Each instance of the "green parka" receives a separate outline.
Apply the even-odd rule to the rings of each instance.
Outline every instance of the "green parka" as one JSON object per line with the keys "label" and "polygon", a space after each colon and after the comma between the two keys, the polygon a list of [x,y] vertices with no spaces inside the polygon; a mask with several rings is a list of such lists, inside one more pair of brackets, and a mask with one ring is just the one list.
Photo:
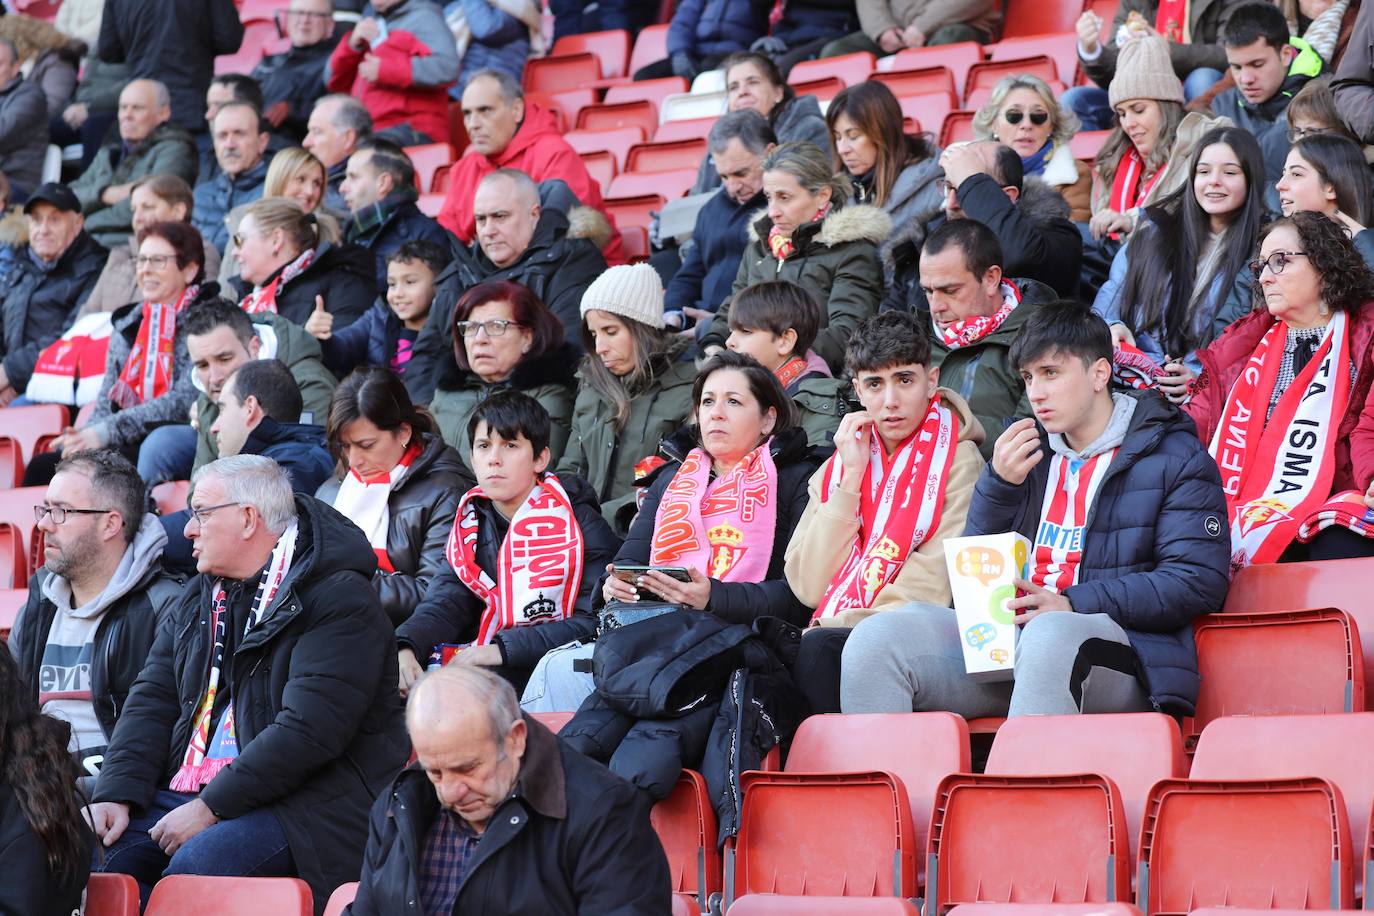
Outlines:
{"label": "green parka", "polygon": [[71,189],[81,203],[86,229],[102,244],[110,248],[125,242],[132,231],[132,211],[129,197],[111,206],[101,200],[102,193],[110,186],[135,182],[155,174],[174,174],[194,186],[198,171],[198,154],[195,141],[187,131],[169,122],[164,122],[156,127],[138,148],[120,156],[121,147],[118,139],[98,151],[88,167],[71,185]]}

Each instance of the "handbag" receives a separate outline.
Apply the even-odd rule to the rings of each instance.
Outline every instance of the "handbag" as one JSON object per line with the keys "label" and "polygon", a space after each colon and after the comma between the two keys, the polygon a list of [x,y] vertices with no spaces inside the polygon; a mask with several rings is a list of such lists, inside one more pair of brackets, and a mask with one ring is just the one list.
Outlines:
{"label": "handbag", "polygon": [[625,601],[619,600],[611,600],[600,610],[598,626],[598,637],[611,630],[663,615],[688,609],[686,604],[656,600]]}

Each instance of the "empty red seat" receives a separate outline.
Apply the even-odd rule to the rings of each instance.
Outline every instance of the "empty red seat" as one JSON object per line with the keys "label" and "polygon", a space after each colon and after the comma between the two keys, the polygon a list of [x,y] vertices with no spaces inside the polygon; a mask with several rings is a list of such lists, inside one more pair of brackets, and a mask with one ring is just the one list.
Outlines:
{"label": "empty red seat", "polygon": [[1130,898],[1130,859],[1124,805],[1113,781],[1098,775],[1036,776],[1006,776],[955,774],[945,778],[938,789],[930,828],[926,898],[931,912],[941,912],[946,905],[981,902],[1096,903]]}
{"label": "empty red seat", "polygon": [[538,721],[555,734],[561,730],[572,718],[575,713],[569,712],[540,712],[538,713],[530,713],[531,717]]}
{"label": "empty red seat", "polygon": [[[1219,907],[1204,907],[1193,910],[1189,916],[1310,916],[1312,910],[1286,909],[1249,909],[1218,906]],[[1366,910],[1330,910],[1324,911],[1324,916],[1362,916]]]}
{"label": "empty red seat", "polygon": [[0,588],[9,589],[25,587],[28,581],[28,555],[24,536],[19,528],[10,523],[0,522]]}
{"label": "empty red seat", "polygon": [[358,882],[351,882],[340,886],[331,894],[324,912],[324,916],[341,916],[345,908],[354,901],[358,888]]}
{"label": "empty red seat", "polygon": [[681,77],[674,76],[665,78],[633,82],[611,87],[607,90],[603,102],[610,104],[647,100],[655,104],[655,111],[660,107],[663,99],[672,94],[688,92],[690,88],[686,80]]}
{"label": "empty red seat", "polygon": [[798,62],[788,74],[788,82],[794,86],[811,81],[832,77],[838,78],[846,86],[856,85],[867,80],[875,68],[876,61],[874,55],[868,52],[857,52],[816,60]]}
{"label": "empty red seat", "polygon": [[523,77],[523,88],[527,91],[539,91],[553,93],[580,88],[598,81],[601,75],[601,65],[597,57],[589,52],[562,56],[553,56],[542,58],[531,58],[526,62]]}
{"label": "empty red seat", "polygon": [[1157,713],[1108,715],[1025,716],[1008,719],[997,733],[984,770],[989,775],[1055,775],[1093,773],[1108,777],[1119,789],[1125,808],[1128,840],[1135,843],[1149,790],[1158,780],[1188,776],[1188,767],[1179,726],[1173,718]]}
{"label": "empty red seat", "polygon": [[641,29],[636,35],[627,72],[631,76],[639,70],[648,65],[667,58],[667,37],[669,25],[665,23],[652,25]]}
{"label": "empty red seat", "polygon": [[579,112],[585,107],[596,104],[597,96],[596,90],[588,88],[578,88],[560,92],[526,92],[526,101],[531,101],[561,117],[560,133],[565,131],[575,125]]}
{"label": "empty red seat", "polygon": [[665,198],[656,192],[637,196],[616,198],[607,197],[604,202],[605,212],[614,219],[615,225],[623,231],[626,227],[639,226],[647,229],[651,221],[650,211],[660,211],[666,202]]}
{"label": "empty red seat", "polygon": [[653,136],[654,142],[672,142],[685,139],[706,139],[711,129],[719,118],[707,117],[664,122],[657,127]]}
{"label": "empty red seat", "polygon": [[54,404],[36,404],[25,406],[4,408],[0,413],[0,436],[14,440],[19,444],[25,464],[31,460],[41,440],[61,434],[69,423],[69,412],[66,406]]}
{"label": "empty red seat", "polygon": [[1041,55],[1047,56],[1056,62],[1059,79],[1068,86],[1073,84],[1078,69],[1077,36],[1072,23],[1069,29],[1059,34],[1039,34],[1005,38],[999,43],[986,46],[986,50],[991,61],[1029,58]]}
{"label": "empty red seat", "polygon": [[607,151],[614,155],[618,172],[624,169],[627,156],[630,148],[643,141],[644,135],[639,127],[623,127],[618,129],[602,130],[571,131],[564,135],[564,139],[578,154]]}
{"label": "empty red seat", "polygon": [[554,57],[590,53],[598,59],[600,68],[599,77],[607,79],[625,77],[630,51],[628,32],[621,30],[605,31],[562,36],[555,44],[551,52]]}
{"label": "empty red seat", "polygon": [[946,147],[953,143],[965,141],[974,139],[972,124],[976,112],[965,110],[951,112],[946,117],[941,128],[939,136],[939,142],[942,147]]}
{"label": "empty red seat", "polygon": [[703,912],[694,901],[694,898],[678,894],[674,894],[672,898],[672,916],[698,916]]}
{"label": "empty red seat", "polygon": [[0,436],[0,489],[15,487],[21,485],[24,474],[25,463],[21,447],[17,441],[7,436]]}
{"label": "empty red seat", "polygon": [[891,71],[921,69],[938,66],[945,66],[950,70],[955,80],[955,93],[962,95],[966,73],[974,65],[984,60],[985,54],[982,46],[973,42],[963,42],[954,44],[903,50],[879,62],[879,68]]}
{"label": "empty red seat", "polygon": [[1141,916],[1140,909],[1128,903],[1115,902],[1111,903],[1077,904],[1033,904],[1023,903],[1001,904],[962,904],[949,910],[947,916]]}
{"label": "empty red seat", "polygon": [[30,487],[0,490],[0,525],[11,525],[15,534],[7,536],[0,532],[0,586],[3,586],[6,543],[8,539],[20,553],[21,566],[14,566],[17,577],[11,588],[25,584],[30,570],[28,558],[37,539],[34,506],[42,503],[46,493],[46,487]]}
{"label": "empty red seat", "polygon": [[900,96],[898,101],[904,117],[910,117],[920,126],[921,130],[935,134],[939,132],[946,118],[953,109],[957,107],[953,94],[948,92],[938,92],[915,96]]}
{"label": "empty red seat", "polygon": [[140,916],[140,900],[138,884],[132,876],[112,872],[106,873],[92,872],[87,883],[86,892],[85,916]]}
{"label": "empty red seat", "polygon": [[832,76],[828,76],[804,82],[795,82],[791,83],[796,95],[801,96],[810,95],[816,98],[818,103],[826,103],[830,101],[846,88],[846,84],[839,78]]}
{"label": "empty red seat", "polygon": [[1208,723],[1223,716],[1321,714],[1364,710],[1364,672],[1355,625],[1347,613],[1334,609],[1257,614],[1222,614],[1199,617],[1194,626],[1201,683],[1195,716],[1183,722],[1185,741],[1194,741]]}
{"label": "empty red seat", "polygon": [[[13,588],[9,589],[0,589],[0,641],[6,640],[10,631],[27,601],[29,589],[25,588]],[[135,901],[137,901],[137,893],[135,893]]]}
{"label": "empty red seat", "polygon": [[967,108],[976,109],[970,99],[975,91],[981,89],[992,89],[1004,76],[1027,74],[1035,75],[1047,81],[1056,81],[1058,77],[1057,65],[1053,59],[1047,56],[1041,55],[1024,58],[998,61],[989,61],[976,64],[969,68],[964,88],[964,96]]}
{"label": "empty red seat", "polygon": [[144,916],[263,916],[266,912],[278,916],[314,916],[311,891],[305,882],[294,878],[254,878],[182,875],[172,875],[157,881]]}
{"label": "empty red seat", "polygon": [[884,83],[899,98],[907,96],[916,96],[932,93],[947,93],[951,95],[955,93],[955,77],[947,66],[937,66],[924,68],[883,72],[875,72],[871,77],[871,81]]}
{"label": "empty red seat", "polygon": [[684,140],[662,143],[650,143],[635,145],[628,153],[626,170],[642,173],[683,169],[697,170],[707,151],[706,139],[696,138]]}
{"label": "empty red seat", "polygon": [[445,202],[446,193],[438,192],[420,194],[416,202],[417,208],[428,217],[437,218]]}
{"label": "empty red seat", "polygon": [[598,183],[603,198],[607,195],[611,182],[617,174],[616,156],[608,151],[593,151],[579,154],[590,177]]}
{"label": "empty red seat", "polygon": [[576,124],[579,131],[598,131],[637,127],[645,138],[652,135],[659,123],[657,109],[653,102],[644,100],[612,104],[602,104],[585,107],[578,114]]}
{"label": "empty red seat", "polygon": [[406,147],[405,151],[415,168],[417,189],[420,192],[432,191],[436,174],[443,170],[447,170],[454,160],[455,156],[452,146],[445,142]]}
{"label": "empty red seat", "polygon": [[1079,131],[1070,141],[1070,149],[1075,159],[1086,160],[1091,160],[1095,158],[1111,133],[1108,129],[1101,131]]}
{"label": "empty red seat", "polygon": [[1353,856],[1346,813],[1337,788],[1325,779],[1310,778],[1256,781],[1163,780],[1149,793],[1139,855],[1137,905],[1152,916],[1184,914],[1205,906],[1313,909],[1350,908],[1353,904]]}
{"label": "empty red seat", "polygon": [[826,916],[846,914],[850,916],[918,916],[920,911],[913,902],[895,897],[810,897],[755,894],[740,899],[731,907],[730,916]]}
{"label": "empty red seat", "polygon": [[633,173],[622,173],[613,180],[609,196],[620,197],[630,197],[644,194],[657,193],[669,200],[684,196],[694,183],[697,175],[697,168],[689,168],[643,174]]}
{"label": "empty red seat", "polygon": [[648,259],[652,252],[648,232],[645,226],[618,226],[621,233],[622,242],[628,262],[637,263]]}
{"label": "empty red seat", "polygon": [[706,911],[709,896],[721,890],[721,858],[717,840],[718,824],[703,775],[695,771],[684,770],[670,795],[651,808],[651,822],[667,856],[673,893],[694,896],[702,913]]}

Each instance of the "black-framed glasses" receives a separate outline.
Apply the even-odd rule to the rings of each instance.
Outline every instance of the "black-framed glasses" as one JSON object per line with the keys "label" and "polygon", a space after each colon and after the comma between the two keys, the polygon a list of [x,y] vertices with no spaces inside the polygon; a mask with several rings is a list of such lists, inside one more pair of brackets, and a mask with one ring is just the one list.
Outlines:
{"label": "black-framed glasses", "polygon": [[493,319],[485,321],[459,321],[454,326],[461,337],[476,337],[479,331],[484,330],[488,337],[499,337],[504,335],[510,327],[519,326],[519,322],[505,319]]}
{"label": "black-framed glasses", "polygon": [[1290,143],[1294,143],[1306,137],[1331,132],[1333,128],[1322,127],[1300,128],[1290,128],[1286,131]]}
{"label": "black-framed glasses", "polygon": [[1011,125],[1017,125],[1027,116],[1032,124],[1038,126],[1042,126],[1048,121],[1050,116],[1048,112],[1044,111],[1025,112],[1020,109],[1008,109],[1003,115],[1005,122]]}
{"label": "black-framed glasses", "polygon": [[51,516],[53,525],[60,525],[64,524],[69,514],[102,514],[115,511],[111,509],[87,508],[72,508],[57,506],[34,505],[35,522],[41,523],[45,517]]}
{"label": "black-framed glasses", "polygon": [[225,502],[227,503],[198,508],[189,508],[190,514],[197,524],[203,526],[207,517],[213,512],[223,508],[241,505],[239,502]]}
{"label": "black-framed glasses", "polygon": [[1259,280],[1265,267],[1269,268],[1271,273],[1276,276],[1282,274],[1290,260],[1294,258],[1307,258],[1307,254],[1303,252],[1287,251],[1280,250],[1272,252],[1267,258],[1256,259],[1249,262],[1249,267],[1255,279]]}

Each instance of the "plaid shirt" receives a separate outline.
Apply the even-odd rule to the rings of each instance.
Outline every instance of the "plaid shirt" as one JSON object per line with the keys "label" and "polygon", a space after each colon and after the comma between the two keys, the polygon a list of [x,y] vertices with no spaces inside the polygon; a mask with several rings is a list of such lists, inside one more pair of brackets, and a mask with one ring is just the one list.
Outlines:
{"label": "plaid shirt", "polygon": [[467,873],[481,838],[462,818],[446,808],[441,807],[428,833],[419,866],[419,885],[421,912],[427,916],[445,916],[452,913],[460,887]]}

